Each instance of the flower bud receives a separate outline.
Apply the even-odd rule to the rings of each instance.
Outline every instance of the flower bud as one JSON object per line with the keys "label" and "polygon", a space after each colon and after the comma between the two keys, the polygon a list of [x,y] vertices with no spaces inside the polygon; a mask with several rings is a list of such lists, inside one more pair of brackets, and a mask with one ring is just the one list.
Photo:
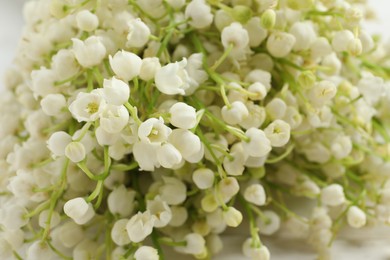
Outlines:
{"label": "flower bud", "polygon": [[255,247],[252,238],[247,238],[243,244],[242,249],[244,255],[249,258],[259,260],[269,260],[270,258],[270,253],[267,247],[263,245],[259,247]]}
{"label": "flower bud", "polygon": [[69,158],[72,162],[76,163],[80,162],[85,159],[86,155],[86,153],[84,145],[80,142],[72,142],[68,144],[65,149],[65,156]]}
{"label": "flower bud", "polygon": [[172,217],[169,223],[169,225],[175,227],[179,227],[183,225],[186,221],[188,218],[188,212],[186,208],[181,206],[171,206]]}
{"label": "flower bud", "polygon": [[313,4],[314,0],[288,0],[287,3],[289,8],[296,10],[302,10],[310,8]]}
{"label": "flower bud", "polygon": [[86,223],[90,220],[92,219],[95,214],[92,204],[85,201],[85,199],[79,197],[70,200],[66,202],[63,209],[65,214],[74,220],[77,224],[82,225]]}
{"label": "flower bud", "polygon": [[366,215],[363,210],[362,210],[356,206],[352,206],[348,209],[347,216],[347,220],[349,225],[354,228],[359,228],[363,227],[366,223]]}
{"label": "flower bud", "polygon": [[106,49],[104,45],[101,41],[99,37],[95,36],[91,36],[84,41],[82,41],[76,38],[72,38],[73,44],[73,49],[76,58],[80,65],[86,68],[89,68],[101,64],[106,55]]}
{"label": "flower bud", "polygon": [[268,92],[266,87],[263,84],[259,82],[255,82],[248,87],[248,91],[257,95],[255,96],[252,95],[248,97],[252,100],[262,100],[266,97],[267,93]]}
{"label": "flower bud", "polygon": [[135,77],[139,75],[141,71],[142,61],[140,57],[133,53],[122,50],[123,51],[118,51],[112,58],[110,55],[109,59],[111,67],[117,77],[127,82],[131,80]]}
{"label": "flower bud", "polygon": [[212,14],[210,6],[204,1],[206,0],[193,0],[186,6],[185,13],[185,18],[190,20],[189,21],[190,25],[195,28],[200,29],[210,26],[213,20],[213,14]]}
{"label": "flower bud", "polygon": [[202,254],[205,249],[205,239],[200,235],[196,233],[190,233],[184,237],[184,241],[186,242],[186,245],[181,247],[175,247],[176,250],[183,253],[195,255]]}
{"label": "flower bud", "polygon": [[276,14],[274,10],[272,9],[268,9],[262,14],[261,19],[261,24],[264,28],[269,30],[271,29],[275,26],[276,18]]}
{"label": "flower bud", "polygon": [[215,176],[214,172],[211,170],[207,168],[201,168],[199,169],[198,169],[193,172],[192,179],[196,186],[200,189],[207,189],[212,187],[214,182]]}
{"label": "flower bud", "polygon": [[127,41],[126,45],[131,48],[133,47],[136,48],[140,48],[144,46],[149,41],[149,37],[151,33],[149,28],[141,19],[137,18],[130,21],[128,23],[129,32],[127,36]]}
{"label": "flower bud", "polygon": [[279,215],[277,215],[274,211],[268,210],[264,210],[262,216],[257,218],[257,225],[259,229],[260,234],[269,235],[271,235],[278,231],[280,227],[280,223],[281,221]]}
{"label": "flower bud", "polygon": [[109,210],[112,214],[117,214],[121,216],[122,217],[126,217],[130,215],[133,211],[135,204],[135,197],[136,193],[132,190],[128,190],[124,185],[120,185],[120,186],[114,189],[109,195],[107,199],[107,203]]}
{"label": "flower bud", "polygon": [[285,101],[279,98],[273,98],[266,106],[265,108],[267,113],[270,117],[272,119],[279,119],[283,118],[286,112],[287,108]]}
{"label": "flower bud", "polygon": [[348,50],[348,46],[350,42],[354,41],[354,37],[355,38],[352,32],[348,30],[342,30],[337,32],[336,32],[333,38],[332,43],[333,49],[337,52],[347,51]]}
{"label": "flower bud", "polygon": [[142,63],[140,71],[139,76],[142,80],[148,81],[154,79],[155,76],[158,70],[161,69],[161,65],[159,59],[156,57],[151,57],[149,58],[144,58],[142,61]]}
{"label": "flower bud", "polygon": [[179,128],[186,129],[190,129],[196,126],[197,120],[196,109],[182,102],[177,102],[170,108],[169,112],[171,115],[170,121],[172,125]]}
{"label": "flower bud", "polygon": [[347,49],[350,54],[354,56],[357,56],[361,54],[363,49],[361,40],[358,38],[354,38],[353,40],[348,43]]}
{"label": "flower bud", "polygon": [[266,201],[266,194],[264,189],[262,185],[260,184],[252,184],[246,188],[244,192],[244,196],[245,200],[254,204],[258,206],[262,206],[265,205]]}
{"label": "flower bud", "polygon": [[141,246],[135,251],[134,256],[135,260],[158,260],[160,259],[158,253],[158,252],[155,248],[148,246]]}
{"label": "flower bud", "polygon": [[54,156],[61,156],[65,155],[65,150],[67,146],[71,141],[72,143],[72,137],[67,133],[63,131],[59,131],[52,134],[49,139],[48,138],[47,145],[48,149],[52,152]]}
{"label": "flower bud", "polygon": [[252,15],[252,11],[250,8],[250,7],[243,5],[234,5],[232,11],[231,9],[231,14],[235,21],[236,21],[242,24],[245,24],[251,19]]}
{"label": "flower bud", "polygon": [[239,189],[239,184],[236,178],[234,177],[226,177],[219,182],[216,187],[216,192],[217,190],[218,195],[220,195],[223,200],[223,202],[225,202],[229,201],[232,197],[238,193]]}
{"label": "flower bud", "polygon": [[292,51],[293,47],[295,44],[296,40],[294,36],[288,33],[282,32],[273,32],[268,38],[267,43],[266,45],[267,49],[271,55],[277,58],[281,58],[286,56]]}
{"label": "flower bud", "polygon": [[242,221],[243,217],[242,213],[233,207],[228,207],[228,209],[223,211],[223,218],[226,224],[231,227],[236,227],[240,225]]}
{"label": "flower bud", "polygon": [[225,105],[222,109],[221,111],[223,120],[227,123],[231,125],[235,125],[240,123],[245,118],[246,118],[249,114],[248,110],[244,103],[240,101],[236,101],[231,104],[231,108]]}
{"label": "flower bud", "polygon": [[92,32],[93,31],[98,27],[99,23],[98,17],[94,14],[87,10],[84,10],[77,13],[76,18],[77,27],[81,30],[88,32]]}
{"label": "flower bud", "polygon": [[160,164],[165,168],[171,169],[178,165],[179,165],[182,160],[182,156],[179,150],[176,149],[173,145],[169,143],[166,143],[157,149],[157,159]]}
{"label": "flower bud", "polygon": [[246,135],[250,140],[247,142],[244,141],[242,142],[244,150],[249,156],[258,157],[262,157],[267,155],[271,150],[271,144],[270,140],[266,137],[266,134],[262,130],[254,128],[249,128],[245,133]]}
{"label": "flower bud", "polygon": [[322,189],[321,196],[321,200],[325,205],[332,206],[338,206],[342,204],[346,201],[342,186],[338,184],[332,184]]}
{"label": "flower bud", "polygon": [[114,224],[111,231],[111,238],[113,242],[119,246],[123,246],[130,243],[131,242],[126,229],[126,226],[129,220],[127,219],[119,219],[121,220],[117,220]]}
{"label": "flower bud", "polygon": [[53,116],[59,116],[62,112],[63,109],[67,107],[67,105],[65,97],[61,94],[49,94],[43,98],[40,103],[42,110],[46,115]]}

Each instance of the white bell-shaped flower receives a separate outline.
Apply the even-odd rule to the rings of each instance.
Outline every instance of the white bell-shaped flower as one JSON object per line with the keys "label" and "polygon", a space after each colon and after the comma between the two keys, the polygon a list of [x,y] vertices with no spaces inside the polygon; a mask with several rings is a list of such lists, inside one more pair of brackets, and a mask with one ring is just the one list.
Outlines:
{"label": "white bell-shaped flower", "polygon": [[67,133],[63,131],[58,131],[60,132],[54,132],[50,137],[47,142],[47,146],[50,151],[52,152],[53,156],[64,156],[65,154],[65,149],[70,142],[72,142],[72,137]]}
{"label": "white bell-shaped flower", "polygon": [[78,73],[80,69],[80,65],[77,62],[74,54],[72,50],[66,49],[61,49],[52,57],[51,68],[55,73],[57,76],[59,80],[65,80],[70,78]]}
{"label": "white bell-shaped flower", "polygon": [[252,238],[248,238],[243,244],[242,249],[244,255],[249,258],[255,260],[270,260],[270,253],[268,249],[265,245],[261,245],[260,247],[254,247],[253,244],[254,244]]}
{"label": "white bell-shaped flower", "polygon": [[259,128],[264,122],[266,118],[267,117],[265,108],[256,104],[252,102],[246,102],[247,110],[248,108],[249,115],[241,121],[239,125],[245,129],[255,128]]}
{"label": "white bell-shaped flower", "polygon": [[242,143],[244,150],[249,156],[256,157],[262,157],[267,155],[271,150],[271,143],[264,132],[262,130],[254,128],[250,128],[245,132],[246,136],[250,139],[248,142],[243,141]]}
{"label": "white bell-shaped flower", "polygon": [[126,229],[131,242],[136,243],[138,243],[142,241],[148,236],[152,233],[154,225],[155,220],[155,216],[151,215],[152,214],[148,211],[144,211],[146,212],[139,212],[135,215],[127,222]]}
{"label": "white bell-shaped flower", "polygon": [[103,89],[102,94],[107,103],[113,105],[119,106],[124,104],[129,101],[128,100],[130,96],[130,89],[128,85],[124,82],[114,77],[113,76],[110,80],[104,79],[103,84]]}
{"label": "white bell-shaped flower", "polygon": [[141,141],[134,144],[133,149],[133,153],[135,160],[138,164],[140,168],[140,170],[148,171],[152,171],[156,168],[154,167],[159,167],[160,165],[157,158],[157,154],[156,150],[159,146],[159,144],[156,144],[144,142]]}
{"label": "white bell-shaped flower", "polygon": [[121,106],[111,105],[107,105],[103,111],[100,116],[100,127],[105,131],[113,134],[121,132],[126,125],[128,124],[130,116],[127,110],[123,105]]}
{"label": "white bell-shaped flower", "polygon": [[66,100],[63,94],[49,94],[42,99],[40,103],[42,110],[46,115],[53,116],[59,116],[67,106]]}
{"label": "white bell-shaped flower", "polygon": [[283,32],[273,32],[268,38],[266,46],[269,53],[273,56],[277,58],[281,58],[287,56],[292,50],[294,46],[296,41],[295,37],[291,34]]}
{"label": "white bell-shaped flower", "polygon": [[289,124],[282,120],[278,119],[277,119],[267,126],[264,130],[264,132],[266,136],[270,141],[271,142],[271,146],[276,147],[281,147],[288,143],[290,139],[290,132],[291,128]]}
{"label": "white bell-shaped flower", "polygon": [[17,229],[21,228],[26,225],[29,221],[29,219],[24,216],[28,214],[28,212],[25,207],[22,206],[18,204],[12,204],[4,207],[0,213],[1,218],[0,221],[1,224],[9,229]]}
{"label": "white bell-shaped flower", "polygon": [[244,117],[245,119],[249,114],[249,112],[245,104],[240,101],[236,101],[232,103],[230,107],[226,106],[227,105],[223,106],[221,112],[223,120],[227,123],[231,125],[235,125],[238,124],[243,121]]}
{"label": "white bell-shaped flower", "polygon": [[274,119],[279,119],[283,118],[285,114],[287,109],[287,105],[285,101],[279,98],[274,98],[269,102],[268,102],[265,108],[267,113],[271,119],[276,120]]}
{"label": "white bell-shaped flower", "polygon": [[175,146],[176,149],[179,150],[182,156],[185,160],[190,160],[195,155],[202,151],[202,144],[198,136],[191,132],[191,131],[184,129],[174,129],[170,135],[168,139],[169,143],[170,143]]}
{"label": "white bell-shaped flower", "polygon": [[99,20],[97,16],[89,11],[87,10],[82,10],[76,14],[76,21],[77,27],[81,30],[88,32],[92,32],[93,31],[97,28],[99,24]]}
{"label": "white bell-shaped flower", "polygon": [[223,29],[221,33],[221,41],[224,48],[227,49],[232,45],[232,48],[231,53],[232,57],[239,59],[242,59],[247,51],[247,49],[249,45],[250,40],[248,32],[241,24],[237,22],[233,22],[233,23]]}
{"label": "white bell-shaped flower", "polygon": [[160,144],[168,139],[168,137],[171,133],[172,131],[169,127],[164,124],[164,120],[160,117],[159,119],[155,118],[150,118],[140,124],[138,131],[138,136],[140,140],[147,143]]}
{"label": "white bell-shaped flower", "polygon": [[329,42],[327,38],[323,37],[317,37],[312,44],[310,48],[312,58],[315,60],[316,59],[324,57],[331,54],[333,50],[332,51],[332,47]]}
{"label": "white bell-shaped flower", "polygon": [[182,160],[182,156],[179,150],[175,148],[176,147],[169,143],[165,143],[159,147],[158,148],[156,152],[157,156],[157,159],[160,165],[165,168],[171,169],[180,164]]}
{"label": "white bell-shaped flower", "polygon": [[123,246],[129,244],[131,241],[127,232],[127,227],[126,229],[127,223],[130,221],[127,219],[118,219],[114,224],[111,230],[111,238],[113,242],[119,246]]}
{"label": "white bell-shaped flower", "polygon": [[349,30],[340,30],[342,31],[337,31],[334,36],[332,42],[333,49],[337,52],[347,51],[348,50],[348,46],[354,39],[355,38],[353,33]]}
{"label": "white bell-shaped flower", "polygon": [[205,0],[193,0],[186,6],[185,13],[185,18],[190,20],[189,21],[190,25],[195,28],[200,29],[208,27],[212,23],[213,19],[213,14],[212,14],[210,6],[207,4]]}
{"label": "white bell-shaped flower", "polygon": [[364,226],[366,224],[367,220],[366,214],[365,214],[363,210],[356,206],[352,206],[348,209],[347,216],[347,220],[349,225],[354,228],[360,228]]}
{"label": "white bell-shaped flower", "polygon": [[134,256],[135,260],[159,260],[160,258],[158,254],[158,252],[155,248],[148,246],[141,246],[135,251]]}
{"label": "white bell-shaped flower", "polygon": [[52,70],[42,67],[41,69],[37,70],[33,70],[31,73],[31,82],[30,86],[29,86],[34,93],[34,96],[45,96],[49,94],[57,93],[58,92],[58,88],[54,88],[55,82],[57,81],[57,77],[56,73]]}
{"label": "white bell-shaped flower", "polygon": [[227,177],[223,179],[216,185],[215,190],[217,194],[217,197],[222,199],[225,203],[229,201],[234,196],[238,193],[240,188],[237,179],[234,177]]}
{"label": "white bell-shaped flower", "polygon": [[127,82],[138,76],[141,72],[142,63],[142,59],[137,55],[133,53],[122,50],[116,53],[113,57],[109,56],[110,65],[116,76],[121,79]]}
{"label": "white bell-shaped flower", "polygon": [[295,22],[292,26],[289,31],[289,33],[295,37],[295,43],[293,47],[294,52],[295,51],[299,51],[308,50],[314,42],[315,41],[317,37],[313,27],[312,23],[305,21],[307,22]]}
{"label": "white bell-shaped flower", "polygon": [[80,122],[84,121],[88,122],[97,120],[104,108],[106,103],[103,97],[99,91],[93,91],[89,93],[80,92],[77,96],[75,100],[70,104],[69,109],[75,119]]}
{"label": "white bell-shaped flower", "polygon": [[85,199],[79,197],[67,201],[64,205],[64,213],[69,217],[73,219],[76,224],[82,225],[86,223],[94,217],[95,213],[92,204],[85,201]]}
{"label": "white bell-shaped flower", "polygon": [[109,195],[107,199],[107,204],[109,209],[112,214],[118,214],[122,217],[126,217],[130,215],[132,213],[135,206],[135,198],[136,192],[132,190],[127,189],[124,185],[119,185],[121,186],[116,187]]}
{"label": "white bell-shaped flower", "polygon": [[71,160],[72,162],[76,163],[80,162],[85,159],[86,155],[86,150],[84,145],[80,142],[70,142],[65,148],[65,156]]}
{"label": "white bell-shaped flower", "polygon": [[46,228],[48,221],[50,221],[50,227],[51,229],[58,225],[61,221],[61,217],[60,214],[56,211],[51,212],[51,214],[49,210],[43,210],[39,215],[39,226],[42,228]]}
{"label": "white bell-shaped flower", "polygon": [[157,71],[161,69],[161,65],[159,59],[156,57],[147,57],[142,60],[142,64],[140,69],[139,76],[142,80],[148,81],[154,79],[157,72]]}
{"label": "white bell-shaped flower", "polygon": [[73,49],[76,58],[80,65],[86,68],[89,68],[100,64],[106,56],[106,49],[99,37],[95,36],[91,36],[84,41],[82,41],[76,38],[72,38],[73,44]]}
{"label": "white bell-shaped flower", "polygon": [[176,250],[183,253],[195,255],[198,255],[204,252],[205,248],[205,239],[200,234],[194,233],[190,233],[184,237],[184,241],[186,242],[186,245],[181,247],[175,247],[175,251]]}
{"label": "white bell-shaped flower", "polygon": [[132,20],[128,22],[128,26],[129,32],[128,32],[126,45],[129,47],[140,48],[146,45],[146,44],[149,40],[149,39],[151,32],[149,28],[141,19],[137,18]]}
{"label": "white bell-shaped flower", "polygon": [[247,156],[245,152],[243,147],[242,142],[233,145],[230,150],[229,155],[224,158],[223,162],[223,166],[227,174],[233,176],[237,176],[242,175],[245,169],[245,163],[247,159]]}
{"label": "white bell-shaped flower", "polygon": [[84,231],[81,226],[77,224],[73,221],[67,221],[55,229],[54,229],[52,234],[53,240],[53,242],[62,246],[66,248],[73,248],[83,239],[85,235]]}
{"label": "white bell-shaped flower", "polygon": [[351,137],[347,136],[337,136],[332,142],[331,146],[331,150],[333,155],[336,159],[342,159],[346,157],[352,152],[353,146],[352,142]]}
{"label": "white bell-shaped flower", "polygon": [[330,206],[338,206],[344,203],[345,203],[346,199],[344,193],[343,186],[342,186],[338,184],[332,184],[322,189],[321,194],[321,200],[323,204]]}
{"label": "white bell-shaped flower", "polygon": [[243,216],[241,212],[233,207],[228,207],[227,209],[223,211],[223,218],[228,227],[236,227],[240,225],[243,219]]}
{"label": "white bell-shaped flower", "polygon": [[277,214],[273,211],[269,210],[262,211],[263,215],[262,216],[257,218],[257,225],[259,229],[260,234],[268,235],[272,235],[273,234],[277,231],[279,230],[281,221],[279,215]]}
{"label": "white bell-shaped flower", "polygon": [[187,59],[183,58],[180,62],[170,63],[164,66],[156,72],[155,79],[156,86],[159,91],[165,94],[170,95],[174,95],[178,94],[183,95],[185,94],[185,90],[191,87],[191,84],[194,84],[193,80],[189,76],[187,70],[186,72]]}
{"label": "white bell-shaped flower", "polygon": [[28,248],[26,253],[26,260],[49,259],[54,259],[56,258],[56,254],[54,252],[47,243],[43,242],[38,240],[38,241],[33,242]]}
{"label": "white bell-shaped flower", "polygon": [[266,194],[264,188],[261,184],[255,183],[256,184],[252,184],[247,187],[244,192],[244,196],[245,200],[258,206],[262,206],[265,205],[266,201]]}
{"label": "white bell-shaped flower", "polygon": [[193,172],[192,179],[196,186],[200,189],[207,189],[212,187],[215,179],[215,175],[213,171],[211,169],[205,168],[201,168],[199,169],[198,169]]}
{"label": "white bell-shaped flower", "polygon": [[248,87],[248,91],[257,95],[252,95],[248,97],[252,100],[263,100],[267,95],[267,89],[263,84],[259,82],[255,82]]}
{"label": "white bell-shaped flower", "polygon": [[155,218],[154,227],[160,228],[168,225],[172,218],[172,212],[170,208],[167,203],[163,200],[162,200],[160,196],[156,196],[153,200],[147,200],[146,204],[146,208]]}
{"label": "white bell-shaped flower", "polygon": [[186,191],[187,193],[187,188],[185,184],[180,180],[176,178],[172,177],[163,177],[163,181],[164,183],[159,189],[159,193],[162,200],[166,202],[170,205],[178,205],[184,202],[187,196]]}
{"label": "white bell-shaped flower", "polygon": [[335,96],[337,92],[337,88],[333,82],[324,80],[317,83],[315,85],[311,90],[309,95],[311,103],[316,107],[321,107],[325,105],[328,102]]}
{"label": "white bell-shaped flower", "polygon": [[197,121],[196,109],[182,102],[177,102],[170,108],[169,112],[171,116],[170,119],[171,124],[175,126],[176,127],[184,129],[190,129],[194,127],[196,125]]}

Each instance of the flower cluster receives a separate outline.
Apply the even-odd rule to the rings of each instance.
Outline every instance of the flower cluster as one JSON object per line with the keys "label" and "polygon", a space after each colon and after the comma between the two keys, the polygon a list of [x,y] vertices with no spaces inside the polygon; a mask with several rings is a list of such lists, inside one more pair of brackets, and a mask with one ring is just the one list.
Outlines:
{"label": "flower cluster", "polygon": [[[248,237],[242,243],[242,253],[250,259],[270,260],[270,252],[261,238],[283,232],[294,238],[307,240],[324,255],[344,223],[354,228],[390,222],[390,127],[390,48],[363,30],[360,22],[371,14],[363,1],[348,0],[38,0],[27,2],[24,8],[26,24],[14,67],[7,72],[5,79],[6,90],[0,97],[0,259],[124,259],[151,260],[164,259],[164,247],[169,246],[179,253],[192,255],[199,259],[208,259],[222,250],[221,236],[227,227],[238,227],[245,218],[249,224]],[[298,214],[293,202],[298,199],[312,206],[309,214]]]}

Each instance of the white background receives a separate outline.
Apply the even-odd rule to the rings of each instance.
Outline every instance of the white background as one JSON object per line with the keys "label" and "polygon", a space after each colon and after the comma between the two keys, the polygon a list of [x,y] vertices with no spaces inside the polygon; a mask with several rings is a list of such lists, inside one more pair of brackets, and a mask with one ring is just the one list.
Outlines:
{"label": "white background", "polygon": [[[21,32],[23,23],[22,14],[22,7],[24,0],[0,0],[0,75],[2,75],[5,69],[11,65],[12,61]],[[387,234],[381,233],[382,239],[378,240],[370,240],[368,235],[360,233],[359,237],[364,237],[367,239],[360,241],[364,243],[338,241],[335,245],[333,259],[342,260],[347,260],[351,259],[358,260],[381,260],[390,259],[390,248],[389,246],[390,232],[386,232]],[[302,243],[289,241],[265,241],[270,248],[273,255],[273,259],[284,260],[310,260],[315,259],[314,254],[309,251]],[[382,34],[387,39],[390,35],[390,0],[368,0],[373,7],[377,12],[378,18],[376,22],[366,25],[370,32]],[[237,260],[241,258],[232,252],[240,253],[240,245],[245,237],[238,235],[229,235],[225,240],[225,249],[221,256],[214,258],[221,260]],[[0,89],[2,88],[0,83]]]}

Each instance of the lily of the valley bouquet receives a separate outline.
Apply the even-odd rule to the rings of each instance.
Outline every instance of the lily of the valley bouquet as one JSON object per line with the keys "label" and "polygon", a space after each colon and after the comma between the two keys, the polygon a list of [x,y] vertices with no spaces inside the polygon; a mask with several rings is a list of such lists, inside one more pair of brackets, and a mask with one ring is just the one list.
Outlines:
{"label": "lily of the valley bouquet", "polygon": [[[166,246],[199,259],[209,259],[223,249],[222,237],[226,228],[246,225],[247,235],[242,242],[242,253],[250,259],[267,260],[271,256],[263,237],[283,232],[294,238],[307,240],[324,256],[343,226],[357,228],[390,222],[390,130],[390,86],[386,81],[390,75],[390,49],[362,29],[361,22],[372,15],[364,0],[91,0],[40,0],[27,2],[24,8],[26,24],[13,68],[5,76],[6,91],[1,94],[0,117],[0,259],[125,259],[148,260],[163,259]],[[311,206],[309,214],[298,214],[293,205],[294,199]]]}

